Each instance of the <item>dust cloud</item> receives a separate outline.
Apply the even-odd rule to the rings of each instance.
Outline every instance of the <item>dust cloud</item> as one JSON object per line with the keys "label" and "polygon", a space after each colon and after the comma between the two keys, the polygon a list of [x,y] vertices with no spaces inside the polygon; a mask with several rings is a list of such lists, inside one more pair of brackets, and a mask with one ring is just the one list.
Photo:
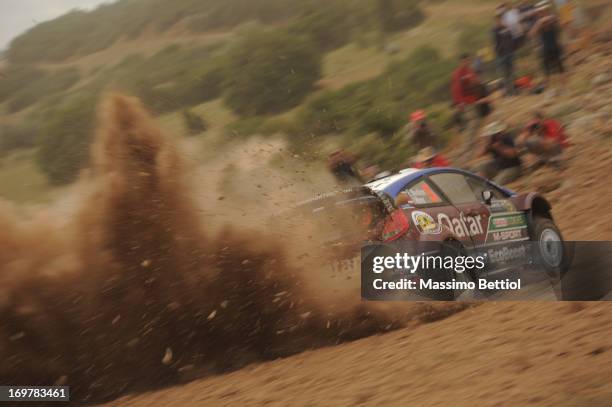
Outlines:
{"label": "dust cloud", "polygon": [[[325,306],[325,297],[330,298],[335,291],[324,292],[316,288],[328,287],[320,272],[312,272],[313,263],[296,261],[292,241],[271,228],[267,232],[245,230],[243,217],[227,216],[222,222],[204,214],[224,209],[218,187],[194,185],[178,150],[161,132],[137,100],[111,94],[100,107],[100,124],[92,151],[92,166],[80,181],[77,208],[68,220],[49,210],[27,220],[21,220],[7,203],[0,206],[0,364],[0,382],[7,384],[70,384],[73,401],[90,402],[108,400],[127,392],[136,392],[237,368],[256,361],[280,357],[308,349],[366,336],[398,327],[408,320],[404,312],[388,312],[381,307],[367,307],[354,295],[348,305],[345,296],[342,307]],[[421,314],[431,315],[431,307],[421,306]],[[316,247],[300,244],[302,252]],[[257,178],[250,172],[251,183]]]}

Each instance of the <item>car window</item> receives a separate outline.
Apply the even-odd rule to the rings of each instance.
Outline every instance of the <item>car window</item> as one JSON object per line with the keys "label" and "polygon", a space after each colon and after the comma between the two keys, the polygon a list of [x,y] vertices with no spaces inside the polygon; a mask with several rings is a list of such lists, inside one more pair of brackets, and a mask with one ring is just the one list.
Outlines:
{"label": "car window", "polygon": [[463,174],[455,173],[441,173],[430,176],[430,178],[448,198],[453,204],[461,204],[481,201],[476,196],[472,188]]}
{"label": "car window", "polygon": [[443,202],[442,197],[437,193],[434,190],[426,181],[422,180],[414,184],[413,184],[404,189],[401,193],[407,194],[414,205],[422,205],[437,204]]}
{"label": "car window", "polygon": [[478,200],[482,201],[482,191],[488,190],[492,192],[494,199],[506,199],[507,197],[500,191],[496,188],[490,185],[485,181],[481,179],[471,176],[466,176],[468,183],[472,189]]}

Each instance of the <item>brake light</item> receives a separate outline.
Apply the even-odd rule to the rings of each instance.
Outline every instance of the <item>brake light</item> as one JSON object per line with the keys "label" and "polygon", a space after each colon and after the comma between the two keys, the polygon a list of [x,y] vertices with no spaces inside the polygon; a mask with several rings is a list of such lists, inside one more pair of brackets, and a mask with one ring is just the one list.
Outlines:
{"label": "brake light", "polygon": [[382,240],[386,242],[390,242],[396,240],[405,234],[409,229],[409,221],[405,214],[400,208],[392,212],[386,221],[382,233]]}

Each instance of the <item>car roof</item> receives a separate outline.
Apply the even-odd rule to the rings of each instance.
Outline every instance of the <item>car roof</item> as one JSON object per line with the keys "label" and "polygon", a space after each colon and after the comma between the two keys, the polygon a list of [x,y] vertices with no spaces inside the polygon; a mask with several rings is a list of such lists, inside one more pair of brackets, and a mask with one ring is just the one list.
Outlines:
{"label": "car roof", "polygon": [[432,175],[438,173],[457,173],[474,176],[490,183],[494,185],[510,195],[514,195],[514,192],[468,171],[456,168],[444,167],[435,167],[437,168],[417,169],[411,168],[403,170],[396,174],[377,180],[371,182],[365,185],[368,188],[378,193],[384,193],[395,199],[396,197],[403,188],[410,183],[426,175]]}

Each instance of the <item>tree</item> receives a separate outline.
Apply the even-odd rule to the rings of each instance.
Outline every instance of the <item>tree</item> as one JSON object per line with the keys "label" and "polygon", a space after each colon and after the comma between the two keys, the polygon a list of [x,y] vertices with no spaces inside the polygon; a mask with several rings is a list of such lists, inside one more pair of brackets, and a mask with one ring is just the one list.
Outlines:
{"label": "tree", "polygon": [[282,30],[265,31],[258,30],[247,34],[229,51],[227,61],[226,91],[224,97],[225,104],[239,114],[245,116],[281,112],[299,104],[312,89],[314,84],[321,77],[321,55],[311,41],[304,37],[290,34]]}

